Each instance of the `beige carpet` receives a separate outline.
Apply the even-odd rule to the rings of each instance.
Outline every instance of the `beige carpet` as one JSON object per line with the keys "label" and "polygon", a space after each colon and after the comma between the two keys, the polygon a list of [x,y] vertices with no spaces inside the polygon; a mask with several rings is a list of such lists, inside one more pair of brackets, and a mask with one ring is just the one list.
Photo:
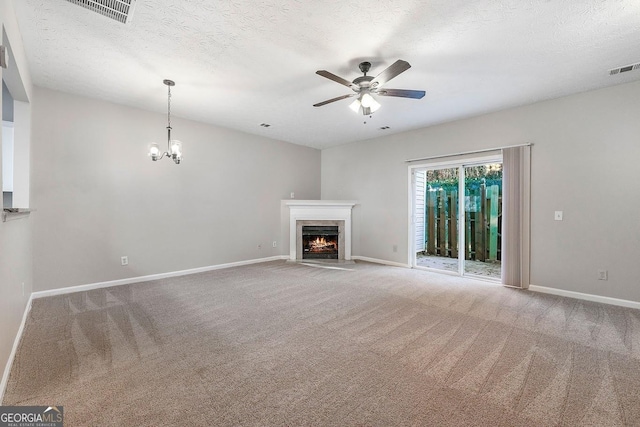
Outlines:
{"label": "beige carpet", "polygon": [[339,269],[274,262],[150,282],[35,300],[11,373],[4,404],[64,405],[67,426],[285,426],[603,426],[640,425],[640,311],[523,291],[426,272],[361,263]]}

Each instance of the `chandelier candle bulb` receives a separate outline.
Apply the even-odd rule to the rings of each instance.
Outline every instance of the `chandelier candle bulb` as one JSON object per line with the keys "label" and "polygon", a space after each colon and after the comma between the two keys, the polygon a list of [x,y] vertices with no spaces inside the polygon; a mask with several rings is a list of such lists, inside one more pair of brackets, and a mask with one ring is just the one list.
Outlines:
{"label": "chandelier candle bulb", "polygon": [[160,153],[159,145],[157,143],[153,143],[149,145],[149,153],[148,155],[153,159],[151,160],[156,161],[157,160]]}
{"label": "chandelier candle bulb", "polygon": [[177,164],[179,164],[182,158],[182,146],[181,142],[177,140],[173,140],[171,143],[171,155],[174,160]]}

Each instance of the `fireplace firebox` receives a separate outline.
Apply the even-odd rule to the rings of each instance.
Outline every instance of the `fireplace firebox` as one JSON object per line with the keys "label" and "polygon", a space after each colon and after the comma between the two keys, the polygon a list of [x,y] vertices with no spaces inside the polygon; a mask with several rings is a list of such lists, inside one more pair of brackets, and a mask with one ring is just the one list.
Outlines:
{"label": "fireplace firebox", "polygon": [[339,226],[326,226],[314,225],[312,226],[303,226],[302,231],[303,259],[339,259],[339,251],[338,247],[339,237]]}

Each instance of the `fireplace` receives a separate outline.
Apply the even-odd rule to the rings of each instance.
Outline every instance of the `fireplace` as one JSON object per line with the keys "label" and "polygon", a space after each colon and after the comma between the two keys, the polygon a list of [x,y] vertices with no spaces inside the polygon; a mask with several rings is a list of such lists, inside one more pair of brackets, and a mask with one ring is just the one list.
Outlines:
{"label": "fireplace", "polygon": [[289,239],[290,261],[299,261],[313,259],[320,261],[345,262],[351,262],[351,211],[356,202],[352,201],[318,200],[287,200],[283,202],[289,207],[290,230]]}
{"label": "fireplace", "polygon": [[302,227],[302,246],[303,250],[302,259],[339,259],[339,226],[308,225]]}

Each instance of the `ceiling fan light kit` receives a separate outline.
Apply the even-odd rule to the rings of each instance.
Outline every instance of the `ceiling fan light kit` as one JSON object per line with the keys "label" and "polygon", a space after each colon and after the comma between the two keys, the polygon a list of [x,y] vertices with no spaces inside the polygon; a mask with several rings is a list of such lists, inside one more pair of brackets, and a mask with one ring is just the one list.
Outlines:
{"label": "ceiling fan light kit", "polygon": [[178,140],[172,140],[171,137],[171,87],[175,86],[175,82],[166,78],[163,82],[168,88],[168,124],[166,128],[167,130],[167,151],[161,152],[159,144],[152,142],[149,146],[148,156],[154,161],[160,160],[164,157],[171,158],[176,164],[180,164],[182,160],[182,143]]}
{"label": "ceiling fan light kit", "polygon": [[368,93],[363,93],[349,106],[356,114],[361,108],[363,115],[369,115],[378,110],[381,105]]}
{"label": "ceiling fan light kit", "polygon": [[373,95],[399,97],[417,99],[421,99],[425,95],[425,91],[415,90],[393,89],[383,89],[382,86],[387,82],[397,76],[411,67],[409,63],[402,60],[398,60],[375,77],[367,76],[371,66],[371,62],[363,62],[359,64],[359,69],[364,75],[356,78],[351,82],[325,70],[318,70],[316,74],[334,81],[348,87],[354,91],[354,93],[341,96],[334,98],[315,104],[314,107],[319,107],[337,101],[348,98],[357,97],[349,106],[355,113],[361,111],[363,115],[369,115],[378,110],[381,106],[374,97]]}

